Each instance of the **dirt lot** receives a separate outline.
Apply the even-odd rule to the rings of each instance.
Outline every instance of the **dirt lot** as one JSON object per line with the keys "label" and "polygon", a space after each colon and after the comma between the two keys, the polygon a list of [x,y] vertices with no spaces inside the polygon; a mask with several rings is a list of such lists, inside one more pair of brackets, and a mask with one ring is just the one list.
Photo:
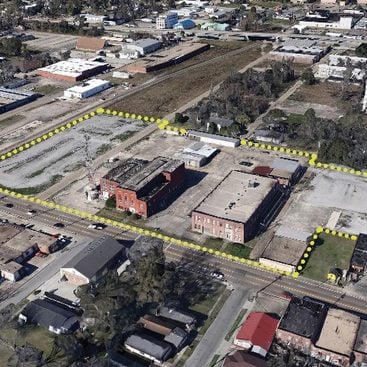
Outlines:
{"label": "dirt lot", "polygon": [[33,50],[48,51],[48,52],[53,51],[58,51],[64,49],[71,49],[75,48],[76,43],[78,36],[71,35],[67,35],[52,33],[31,31],[27,33],[34,35],[36,39],[24,42],[29,48]]}
{"label": "dirt lot", "polygon": [[[324,82],[320,82],[314,85],[303,85],[299,88],[297,92],[293,94],[290,98],[291,100],[300,101],[302,102],[319,104],[337,108],[344,113],[347,111],[350,106],[350,100],[342,101],[339,97],[341,87],[340,83]],[[351,92],[351,97],[357,95],[362,88],[358,86],[350,86],[349,88]]]}
{"label": "dirt lot", "polygon": [[244,50],[236,55],[221,58],[213,61],[213,62],[202,67],[188,70],[179,75],[171,78],[143,91],[130,96],[113,105],[112,108],[119,110],[139,111],[141,113],[154,116],[164,116],[192,100],[209,89],[222,81],[232,73],[244,67],[251,62],[255,60],[261,55],[260,44],[249,44],[250,50]]}

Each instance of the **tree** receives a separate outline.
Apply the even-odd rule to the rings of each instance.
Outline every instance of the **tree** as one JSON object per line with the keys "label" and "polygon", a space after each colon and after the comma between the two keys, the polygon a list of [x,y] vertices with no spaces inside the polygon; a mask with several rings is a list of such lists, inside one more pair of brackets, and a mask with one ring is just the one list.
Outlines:
{"label": "tree", "polygon": [[355,50],[357,56],[362,57],[366,57],[367,55],[367,43],[361,43]]}
{"label": "tree", "polygon": [[306,85],[311,85],[315,84],[316,80],[313,72],[311,68],[308,68],[304,70],[301,77],[303,81]]}
{"label": "tree", "polygon": [[181,113],[175,113],[174,122],[174,123],[179,124],[183,124],[187,122],[189,118],[187,117],[189,116],[185,116]]}

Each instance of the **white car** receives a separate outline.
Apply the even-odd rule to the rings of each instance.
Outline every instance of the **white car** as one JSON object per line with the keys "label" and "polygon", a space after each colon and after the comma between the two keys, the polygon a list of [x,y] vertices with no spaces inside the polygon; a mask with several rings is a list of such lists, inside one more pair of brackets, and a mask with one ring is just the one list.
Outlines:
{"label": "white car", "polygon": [[105,228],[105,225],[98,223],[95,223],[88,225],[88,228],[91,229],[101,230]]}
{"label": "white car", "polygon": [[36,210],[30,210],[27,212],[27,215],[33,216],[32,215],[36,214]]}
{"label": "white car", "polygon": [[220,272],[214,271],[211,273],[212,278],[213,277],[221,280],[224,279],[224,274]]}

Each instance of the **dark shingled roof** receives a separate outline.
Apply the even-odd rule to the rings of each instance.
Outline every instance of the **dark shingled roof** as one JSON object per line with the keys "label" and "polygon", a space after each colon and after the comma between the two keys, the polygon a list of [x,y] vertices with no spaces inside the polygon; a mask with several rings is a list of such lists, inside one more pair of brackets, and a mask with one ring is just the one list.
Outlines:
{"label": "dark shingled roof", "polygon": [[364,252],[367,252],[367,234],[361,233],[360,233],[357,240],[356,244],[355,249],[357,249]]}
{"label": "dark shingled roof", "polygon": [[111,237],[106,235],[91,242],[85,249],[81,251],[62,268],[73,268],[88,278],[91,278],[107,265],[106,264],[114,258],[118,256],[126,258],[126,250],[124,246]]}
{"label": "dark shingled roof", "polygon": [[367,354],[367,320],[361,319],[358,332],[355,343],[354,350],[362,353]]}
{"label": "dark shingled roof", "polygon": [[52,301],[44,299],[36,299],[28,304],[22,311],[21,314],[27,318],[27,322],[40,325],[46,328],[52,327],[58,329],[62,328],[69,329],[74,325],[77,321],[76,315],[69,309]]}
{"label": "dark shingled roof", "polygon": [[289,305],[287,310],[280,323],[279,328],[280,329],[314,340],[316,336],[320,331],[321,327],[326,315],[326,306],[321,302],[312,300],[308,298],[303,298],[293,297]]}
{"label": "dark shingled roof", "polygon": [[226,357],[223,367],[266,367],[266,365],[265,360],[262,359],[254,355],[241,351],[238,351],[233,354]]}

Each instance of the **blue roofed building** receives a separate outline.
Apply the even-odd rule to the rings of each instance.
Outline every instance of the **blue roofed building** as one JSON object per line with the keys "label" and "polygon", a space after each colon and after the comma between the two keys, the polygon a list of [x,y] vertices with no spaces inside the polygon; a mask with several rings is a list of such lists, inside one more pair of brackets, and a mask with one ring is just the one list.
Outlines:
{"label": "blue roofed building", "polygon": [[182,30],[191,29],[196,27],[196,25],[194,21],[190,19],[185,19],[178,21],[179,22],[174,25],[173,24],[173,29],[180,30],[180,29]]}

